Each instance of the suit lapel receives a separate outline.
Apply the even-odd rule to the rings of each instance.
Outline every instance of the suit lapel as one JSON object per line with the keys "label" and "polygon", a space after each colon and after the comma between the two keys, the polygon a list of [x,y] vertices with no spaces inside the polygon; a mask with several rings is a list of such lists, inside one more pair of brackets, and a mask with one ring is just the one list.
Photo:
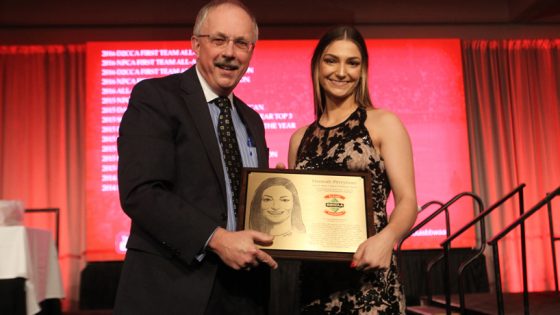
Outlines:
{"label": "suit lapel", "polygon": [[190,114],[204,146],[209,160],[219,181],[224,200],[226,199],[225,181],[219,147],[214,129],[210,112],[196,73],[195,66],[183,73],[181,82],[182,96],[185,102],[186,107]]}

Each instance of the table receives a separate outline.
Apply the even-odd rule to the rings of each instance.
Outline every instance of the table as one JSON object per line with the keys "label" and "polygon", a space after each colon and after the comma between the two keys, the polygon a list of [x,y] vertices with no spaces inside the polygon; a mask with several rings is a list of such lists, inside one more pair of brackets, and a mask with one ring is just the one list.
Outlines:
{"label": "table", "polygon": [[0,226],[0,279],[25,278],[26,304],[27,315],[35,314],[40,311],[39,303],[46,299],[59,298],[63,298],[64,294],[58,260],[58,255],[50,232],[45,230],[23,227],[25,226]]}

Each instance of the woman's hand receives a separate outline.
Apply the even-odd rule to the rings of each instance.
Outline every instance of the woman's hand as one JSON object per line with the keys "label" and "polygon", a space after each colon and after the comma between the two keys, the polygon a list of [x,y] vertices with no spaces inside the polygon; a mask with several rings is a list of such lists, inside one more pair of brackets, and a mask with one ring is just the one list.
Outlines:
{"label": "woman's hand", "polygon": [[360,245],[353,257],[351,267],[354,267],[358,270],[367,271],[371,269],[382,268],[384,269],[389,268],[392,257],[394,245],[396,240],[392,233],[389,229],[386,228],[379,233],[369,238]]}
{"label": "woman's hand", "polygon": [[395,205],[387,224],[380,232],[368,239],[359,246],[353,258],[352,266],[362,270],[378,268],[388,268],[390,265],[394,246],[398,241],[414,224],[417,214],[417,204],[411,143],[406,129],[398,117],[392,113],[382,110],[370,110],[365,124],[381,152],[392,191]]}

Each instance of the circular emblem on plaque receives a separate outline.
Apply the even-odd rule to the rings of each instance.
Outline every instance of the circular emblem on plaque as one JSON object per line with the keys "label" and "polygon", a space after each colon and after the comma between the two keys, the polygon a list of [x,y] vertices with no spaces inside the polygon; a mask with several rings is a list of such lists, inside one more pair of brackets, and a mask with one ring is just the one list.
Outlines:
{"label": "circular emblem on plaque", "polygon": [[346,212],[344,209],[344,202],[343,202],[345,198],[343,195],[335,194],[329,194],[324,196],[325,202],[325,208],[324,213],[331,216],[341,216],[345,214]]}

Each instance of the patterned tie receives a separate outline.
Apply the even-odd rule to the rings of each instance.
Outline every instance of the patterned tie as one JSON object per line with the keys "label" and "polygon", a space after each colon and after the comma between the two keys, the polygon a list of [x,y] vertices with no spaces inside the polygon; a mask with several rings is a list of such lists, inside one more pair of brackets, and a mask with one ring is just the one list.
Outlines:
{"label": "patterned tie", "polygon": [[233,196],[234,213],[235,211],[235,214],[239,196],[240,182],[240,174],[242,166],[242,162],[231,114],[231,107],[229,99],[225,97],[219,97],[213,101],[220,108],[220,112],[218,122],[218,131],[219,139],[222,149],[224,161],[230,181],[230,185]]}

